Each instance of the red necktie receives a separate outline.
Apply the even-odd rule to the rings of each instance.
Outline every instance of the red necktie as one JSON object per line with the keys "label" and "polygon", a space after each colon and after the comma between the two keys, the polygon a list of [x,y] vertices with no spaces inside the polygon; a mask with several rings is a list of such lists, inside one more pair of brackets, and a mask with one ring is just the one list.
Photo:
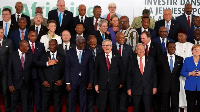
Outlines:
{"label": "red necktie", "polygon": [[106,59],[107,67],[109,71],[110,66],[110,62],[108,56],[110,55],[105,55],[107,56]]}
{"label": "red necktie", "polygon": [[119,45],[119,49],[118,52],[121,56],[121,45]]}
{"label": "red necktie", "polygon": [[23,70],[24,68],[24,58],[23,54],[25,53],[22,53],[21,58],[21,62]]}
{"label": "red necktie", "polygon": [[149,53],[148,49],[148,45],[146,45],[146,56],[148,56],[148,51]]}
{"label": "red necktie", "polygon": [[32,52],[34,55],[35,51],[34,46],[32,42]]}
{"label": "red necktie", "polygon": [[97,31],[97,27],[98,23],[97,24],[98,19],[97,18],[94,26],[96,31]]}
{"label": "red necktie", "polygon": [[24,31],[22,31],[21,40],[24,40],[24,33],[23,35]]}
{"label": "red necktie", "polygon": [[190,20],[190,16],[188,16],[188,21],[189,27],[191,27]]}
{"label": "red necktie", "polygon": [[142,58],[140,58],[140,71],[143,76],[143,67]]}

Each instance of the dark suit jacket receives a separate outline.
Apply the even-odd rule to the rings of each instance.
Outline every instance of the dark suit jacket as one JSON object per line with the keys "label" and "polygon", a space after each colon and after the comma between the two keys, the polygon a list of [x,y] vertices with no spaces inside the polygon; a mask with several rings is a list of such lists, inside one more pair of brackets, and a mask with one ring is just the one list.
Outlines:
{"label": "dark suit jacket", "polygon": [[74,30],[73,27],[74,29],[73,24],[74,24],[73,20],[73,16],[72,12],[65,10],[63,15],[62,24],[61,26],[60,26],[58,14],[57,9],[49,11],[48,16],[48,21],[51,20],[55,20],[56,22],[56,29],[55,33],[60,36],[63,30],[69,30],[72,35]]}
{"label": "dark suit jacket", "polygon": [[[149,31],[151,35],[151,39],[153,39],[157,37],[156,34],[157,34],[156,31],[152,30],[154,29],[148,28],[148,33]],[[141,33],[141,28],[137,28],[136,30],[138,33],[139,37],[139,41],[141,44],[141,37],[140,36],[142,32]]]}
{"label": "dark suit jacket", "polygon": [[[85,31],[83,33],[87,35],[89,35],[93,34],[94,30],[92,21],[90,21],[92,20],[88,18],[90,17],[85,16],[85,19],[83,25],[84,23]],[[79,15],[73,18],[74,20],[74,26],[75,24],[74,28],[75,30],[76,25],[79,23],[80,23]],[[75,32],[76,31],[74,31],[74,32]]]}
{"label": "dark suit jacket", "polygon": [[[96,48],[96,56],[100,53],[104,52],[103,51],[102,46],[101,45],[97,45]],[[90,49],[88,45],[86,45],[86,49]]]}
{"label": "dark suit jacket", "polygon": [[[39,42],[42,36],[47,34],[48,30],[46,26],[41,25],[41,28],[38,35],[37,40]],[[29,27],[29,30],[36,30],[35,27],[35,25],[33,25]]]}
{"label": "dark suit jacket", "polygon": [[161,45],[155,42],[151,41],[150,47],[149,50],[148,56],[153,58],[155,60],[161,55],[162,55]]}
{"label": "dark suit jacket", "polygon": [[130,61],[128,70],[127,85],[127,89],[131,89],[132,91],[132,95],[139,95],[148,94],[152,94],[152,90],[153,88],[157,88],[157,75],[155,66],[154,59],[150,57],[146,57],[145,55],[145,66],[144,70],[143,75],[141,74],[138,63],[137,56],[133,58],[134,59]]}
{"label": "dark suit jacket", "polygon": [[[64,81],[65,65],[65,56],[57,52],[56,60],[57,59],[58,59],[58,63],[56,65],[52,65],[54,66],[54,70],[52,67],[52,66],[41,68],[43,69],[39,69],[39,72],[42,84],[45,80],[46,82],[47,80],[50,85],[50,87],[46,87],[42,86],[42,89],[44,89],[48,91],[51,91],[52,89],[56,91],[58,91],[62,90],[62,86],[56,86],[55,83],[56,81],[61,80],[64,85]],[[48,61],[48,57],[51,57],[50,54],[49,50],[48,52],[44,53],[41,58],[41,60],[46,61]]]}
{"label": "dark suit jacket", "polygon": [[[188,22],[187,18],[186,17],[185,13],[181,15],[177,17],[176,16],[176,20],[181,24],[182,29],[188,30],[190,28]],[[194,27],[193,20],[193,18],[196,16],[192,14],[192,19],[190,20],[191,22],[191,27]]]}
{"label": "dark suit jacket", "polygon": [[14,49],[12,41],[10,39],[4,38],[2,44],[0,52],[0,58],[2,67],[2,71],[3,75],[6,75],[7,77],[8,71],[8,65],[9,55],[12,54],[12,53]]}
{"label": "dark suit jacket", "polygon": [[[172,19],[171,22],[171,24],[169,32],[168,37],[170,37],[177,42],[178,41],[177,36],[178,36],[178,32],[181,28],[181,26],[179,22],[175,20]],[[153,29],[157,32],[157,36],[156,37],[160,36],[159,35],[158,32],[160,27],[165,26],[165,20],[163,19],[164,20],[160,20],[155,23],[155,28]]]}
{"label": "dark suit jacket", "polygon": [[[16,30],[18,27],[17,23],[15,21],[11,20],[11,23],[10,28],[8,32],[7,38],[9,38],[11,31]],[[4,27],[3,26],[3,21],[0,21],[0,26]]]}
{"label": "dark suit jacket", "polygon": [[[118,90],[120,85],[124,85],[125,79],[123,63],[121,56],[118,53],[112,52],[112,57],[110,67],[110,69],[108,70],[106,61],[105,52],[98,54],[95,61],[95,68],[94,81],[94,85],[98,85],[100,90],[103,89],[109,88],[109,90]],[[109,83],[106,82],[110,81],[109,82]]]}
{"label": "dark suit jacket", "polygon": [[192,27],[188,29],[187,32],[188,32],[187,39],[185,40],[189,41],[193,41],[194,39],[193,32],[195,29],[195,27]]}
{"label": "dark suit jacket", "polygon": [[[97,39],[97,43],[98,45],[102,45],[103,40],[101,34],[99,30],[95,32],[95,35]],[[109,34],[105,33],[105,39],[107,39],[111,40],[111,36]]]}
{"label": "dark suit jacket", "polygon": [[[15,29],[17,30],[12,31],[10,35],[10,39],[11,39],[14,45],[14,50],[17,50],[19,46],[19,41],[21,40],[20,33],[19,29]],[[28,29],[26,29],[24,37],[24,41],[25,39],[28,43]]]}
{"label": "dark suit jacket", "polygon": [[[76,40],[77,34],[73,35],[72,35],[70,40],[70,44],[71,43],[75,45],[76,45]],[[86,42],[87,42],[88,38],[88,35],[87,34],[83,34],[83,38],[84,37]],[[88,43],[86,43],[86,44],[87,44]]]}
{"label": "dark suit jacket", "polygon": [[[27,29],[30,25],[30,17],[24,14],[22,14],[21,17],[25,17],[27,21],[27,27],[26,25]],[[12,14],[11,16],[11,20],[17,22],[16,19],[15,14]],[[18,24],[17,23],[17,25],[18,25]]]}
{"label": "dark suit jacket", "polygon": [[[33,55],[35,59],[39,61],[42,55],[45,51],[44,44],[36,41],[35,44],[35,53]],[[33,66],[31,70],[32,75],[32,79],[36,79],[39,78],[38,67],[34,65]],[[29,52],[33,53],[32,52],[32,45],[29,45]]]}
{"label": "dark suit jacket", "polygon": [[[154,42],[159,43],[157,44],[162,44],[161,40],[160,42],[160,37],[158,37],[154,39],[151,40]],[[167,37],[167,43],[170,42],[176,42],[172,39]]]}
{"label": "dark suit jacket", "polygon": [[[57,50],[58,52],[64,55],[66,55],[66,53],[64,49],[63,48],[63,43],[61,44],[59,44]],[[69,49],[76,48],[76,46],[75,45],[70,43],[70,45]]]}
{"label": "dark suit jacket", "polygon": [[157,71],[158,69],[158,75],[160,79],[160,85],[159,89],[161,93],[169,93],[170,91],[170,90],[174,93],[179,93],[180,88],[180,84],[179,80],[180,74],[182,68],[183,62],[183,58],[179,56],[175,55],[174,66],[173,71],[171,72],[169,64],[167,55],[163,55],[158,58]]}
{"label": "dark suit jacket", "polygon": [[88,83],[93,83],[93,75],[94,71],[93,69],[94,63],[92,53],[89,49],[84,49],[82,55],[81,64],[79,64],[79,60],[77,55],[76,48],[73,48],[68,51],[67,50],[66,56],[65,71],[66,69],[65,77],[65,81],[66,83],[70,83],[72,85],[76,85],[77,82],[79,77],[79,73],[81,72],[81,76],[83,81],[83,84],[88,85]]}
{"label": "dark suit jacket", "polygon": [[[96,31],[95,32],[94,21],[94,15],[93,17],[89,17],[89,18],[92,23],[93,30],[92,35],[94,35]],[[102,19],[105,19],[103,18],[99,17]]]}
{"label": "dark suit jacket", "polygon": [[46,66],[46,62],[40,62],[34,59],[34,57],[31,52],[25,53],[25,55],[24,70],[22,67],[21,61],[18,50],[16,51],[15,51],[10,55],[9,59],[8,76],[8,84],[9,86],[12,85],[16,88],[14,89],[19,89],[23,86],[21,85],[24,84],[28,87],[29,87],[31,78],[31,69],[33,64],[37,65],[38,66]]}

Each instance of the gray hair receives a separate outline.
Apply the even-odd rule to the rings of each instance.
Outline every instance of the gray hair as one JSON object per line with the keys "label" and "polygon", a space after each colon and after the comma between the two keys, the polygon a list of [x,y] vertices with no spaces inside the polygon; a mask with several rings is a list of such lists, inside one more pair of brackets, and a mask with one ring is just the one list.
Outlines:
{"label": "gray hair", "polygon": [[105,39],[102,43],[103,46],[103,43],[109,41],[111,44],[112,47],[112,41],[108,39]]}
{"label": "gray hair", "polygon": [[99,26],[102,26],[103,23],[107,23],[108,25],[108,21],[104,19],[101,19],[99,22]]}
{"label": "gray hair", "polygon": [[114,3],[110,3],[108,6],[108,8],[112,5],[116,7],[116,4]]}
{"label": "gray hair", "polygon": [[63,0],[57,0],[57,6],[59,3],[59,1],[63,1],[66,2]]}
{"label": "gray hair", "polygon": [[38,14],[39,15],[43,18],[43,15],[39,13],[35,14],[34,20]]}
{"label": "gray hair", "polygon": [[76,38],[76,42],[79,42],[79,40],[86,39],[82,36],[77,36]]}
{"label": "gray hair", "polygon": [[136,51],[138,46],[141,45],[144,47],[145,50],[145,46],[141,43],[137,43],[139,44],[136,44],[135,51]]}

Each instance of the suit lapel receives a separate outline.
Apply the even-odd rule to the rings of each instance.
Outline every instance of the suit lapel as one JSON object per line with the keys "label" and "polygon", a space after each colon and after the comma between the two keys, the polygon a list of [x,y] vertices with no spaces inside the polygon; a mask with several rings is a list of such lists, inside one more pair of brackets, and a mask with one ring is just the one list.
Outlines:
{"label": "suit lapel", "polygon": [[112,52],[112,57],[110,66],[109,70],[113,67],[116,61],[115,57],[116,59],[116,55],[113,53]]}
{"label": "suit lapel", "polygon": [[145,63],[143,75],[145,74],[147,69],[148,69],[148,66],[149,62],[147,61],[149,61],[147,56],[145,56]]}
{"label": "suit lapel", "polygon": [[[139,72],[141,76],[142,74],[140,70],[139,64],[138,63],[137,56],[136,56],[134,64],[135,62],[136,66],[136,68]],[[144,74],[144,73],[143,72],[143,74]]]}
{"label": "suit lapel", "polygon": [[0,49],[0,53],[1,55],[3,51],[6,46],[5,47],[6,43],[6,41],[4,37],[2,44],[1,51]]}
{"label": "suit lapel", "polygon": [[66,11],[64,11],[63,16],[62,23],[61,27],[64,23],[65,25],[65,23],[67,19],[66,15]]}
{"label": "suit lapel", "polygon": [[81,65],[84,60],[86,53],[85,49],[84,48],[81,59]]}
{"label": "suit lapel", "polygon": [[122,59],[125,54],[126,56],[126,47],[127,46],[123,45],[122,55]]}

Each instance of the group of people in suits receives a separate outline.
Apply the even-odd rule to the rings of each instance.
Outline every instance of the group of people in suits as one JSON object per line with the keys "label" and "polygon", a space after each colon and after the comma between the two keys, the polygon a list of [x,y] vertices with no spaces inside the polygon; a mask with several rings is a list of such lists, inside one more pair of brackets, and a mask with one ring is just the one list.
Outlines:
{"label": "group of people in suits", "polygon": [[[193,112],[196,100],[200,103],[199,88],[199,58],[200,48],[199,44],[200,40],[200,17],[192,14],[192,5],[189,3],[185,4],[184,14],[172,20],[172,11],[168,9],[163,10],[163,20],[156,21],[150,17],[150,10],[144,9],[141,16],[134,18],[132,26],[129,25],[129,18],[115,13],[116,9],[116,4],[112,3],[108,5],[110,13],[101,19],[101,7],[97,5],[93,9],[93,17],[86,17],[86,7],[83,3],[78,6],[79,15],[74,17],[70,11],[65,10],[65,0],[57,0],[57,9],[49,11],[47,19],[42,16],[43,12],[41,7],[36,7],[35,16],[32,20],[26,15],[22,14],[23,6],[22,1],[15,4],[16,14],[11,14],[10,8],[3,8],[2,13],[3,21],[0,21],[0,66],[1,76],[0,74],[1,87],[5,100],[5,108],[6,112],[17,111],[19,102],[21,102],[23,112],[33,112],[34,102],[38,112],[49,112],[49,106],[53,102],[55,112],[62,112],[62,95],[67,94],[67,112],[75,112],[77,101],[80,101],[80,112],[94,112],[94,106],[96,105],[98,111],[105,112],[107,108],[107,102],[109,102],[111,112],[127,112],[129,104],[130,95],[132,99],[134,108],[134,112],[151,112],[153,106],[153,111],[158,112],[169,112],[171,107],[172,112],[178,112],[179,107],[184,108],[184,112]],[[197,102],[197,106],[200,111],[200,106]]]}

